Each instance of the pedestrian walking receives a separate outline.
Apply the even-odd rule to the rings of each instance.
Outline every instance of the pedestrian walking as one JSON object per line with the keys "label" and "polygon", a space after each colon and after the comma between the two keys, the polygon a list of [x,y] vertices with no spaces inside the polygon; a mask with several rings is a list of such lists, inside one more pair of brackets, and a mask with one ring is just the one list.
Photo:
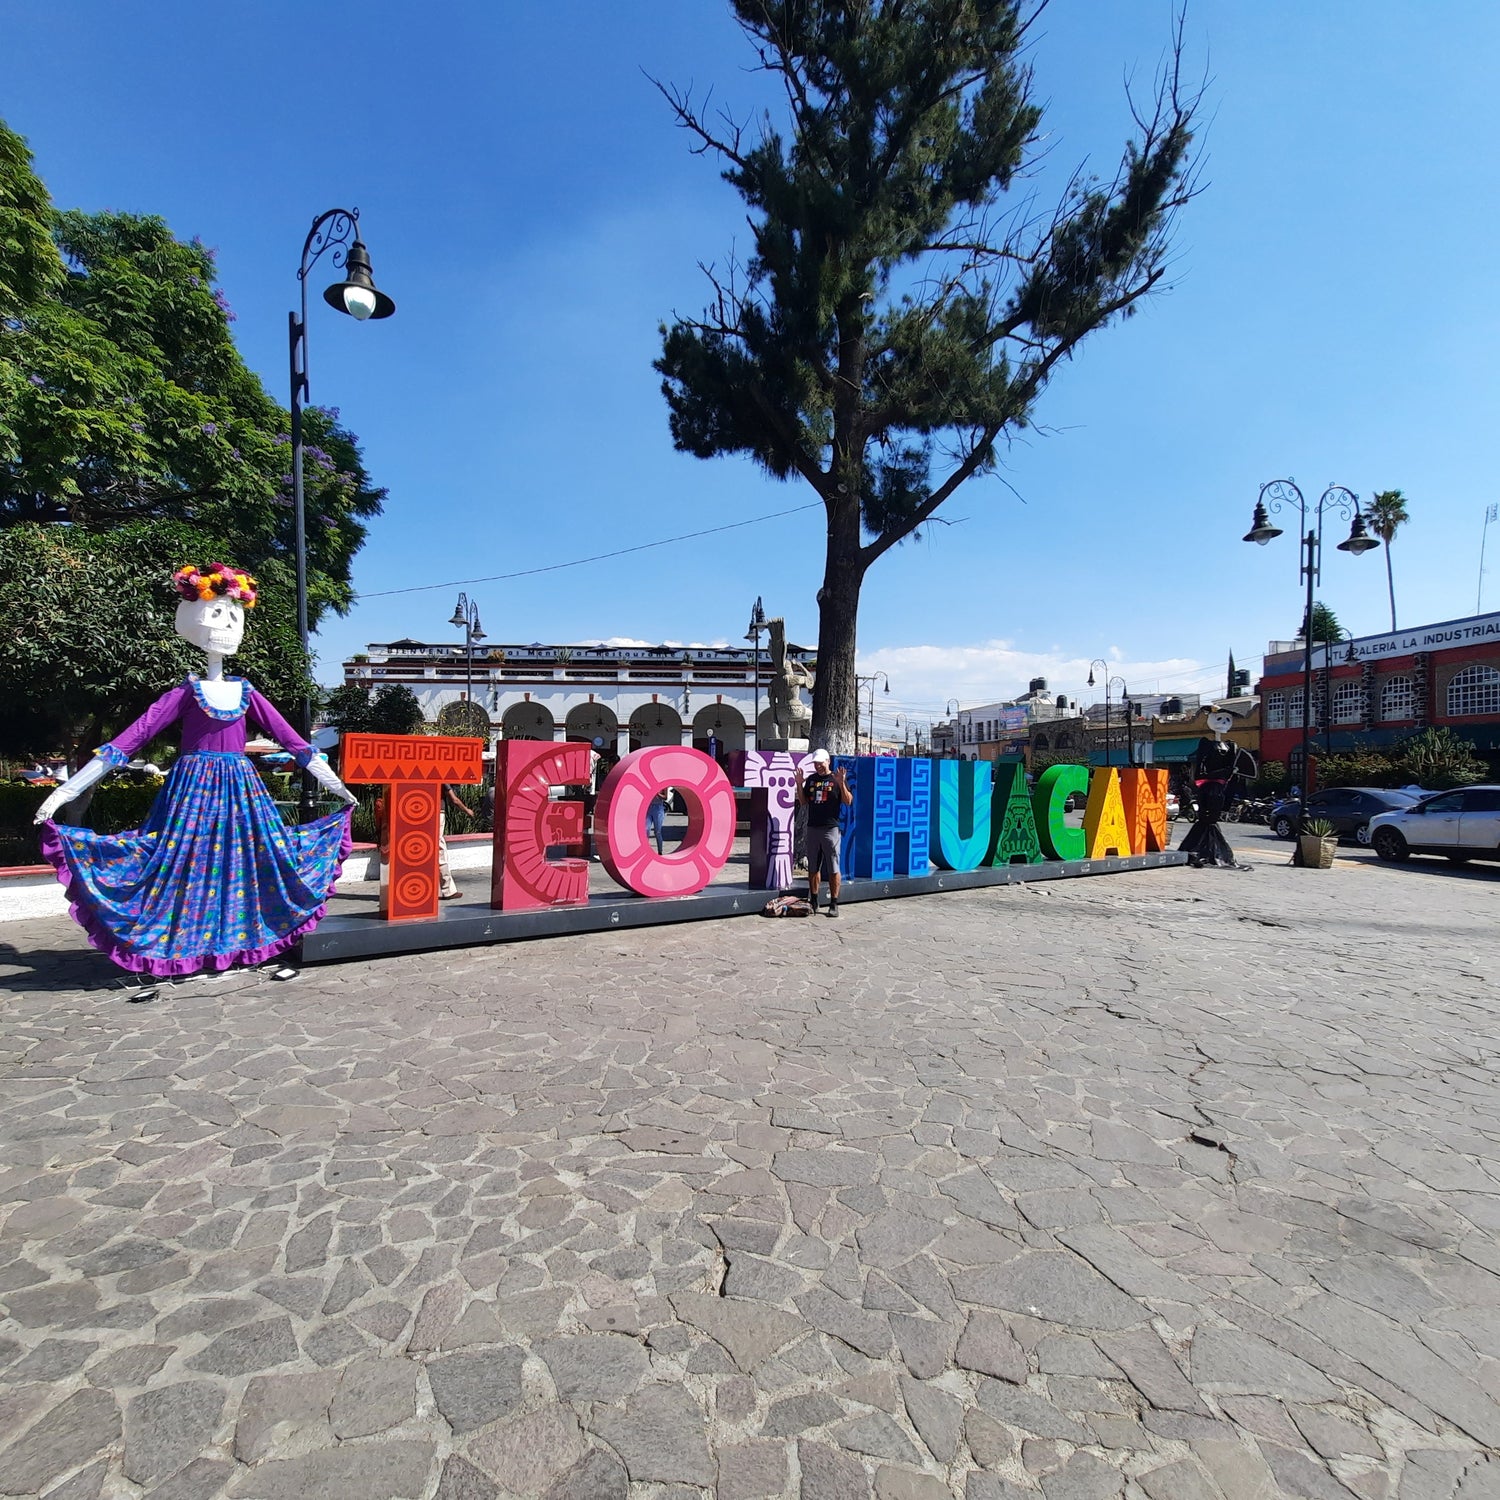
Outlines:
{"label": "pedestrian walking", "polygon": [[445,784],[442,790],[438,846],[438,857],[440,882],[439,899],[444,900],[458,899],[462,894],[453,877],[450,864],[446,838],[447,821],[450,808],[469,820],[473,816],[466,804],[461,800],[453,786]]}
{"label": "pedestrian walking", "polygon": [[646,816],[648,835],[654,838],[658,854],[663,854],[664,825],[667,807],[667,799],[670,789],[664,788],[653,797],[648,806]]}
{"label": "pedestrian walking", "polygon": [[840,856],[841,834],[839,820],[842,807],[853,803],[853,794],[848,786],[844,769],[830,772],[831,759],[827,750],[819,749],[813,753],[813,774],[805,777],[800,767],[796,773],[798,804],[807,810],[806,841],[810,903],[815,913],[819,907],[820,878],[826,873],[829,885],[828,917],[837,917],[840,888]]}

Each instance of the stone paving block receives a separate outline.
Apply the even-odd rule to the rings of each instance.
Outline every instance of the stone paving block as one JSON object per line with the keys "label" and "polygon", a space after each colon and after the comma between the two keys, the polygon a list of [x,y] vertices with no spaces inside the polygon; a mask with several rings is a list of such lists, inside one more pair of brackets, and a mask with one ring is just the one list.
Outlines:
{"label": "stone paving block", "polygon": [[1203,1471],[1195,1464],[1186,1460],[1180,1460],[1141,1474],[1137,1480],[1151,1500],[1219,1500],[1219,1492]]}
{"label": "stone paving block", "polygon": [[1098,1336],[1096,1344],[1112,1363],[1118,1366],[1151,1405],[1159,1409],[1168,1409],[1207,1415],[1207,1410],[1194,1388],[1154,1330],[1142,1328]]}
{"label": "stone paving block", "polygon": [[225,1493],[236,1466],[221,1459],[202,1457],[195,1459],[165,1482],[147,1491],[146,1500],[219,1500]]}
{"label": "stone paving block", "polygon": [[497,1500],[499,1489],[492,1479],[461,1455],[452,1454],[444,1462],[434,1500]]}
{"label": "stone paving block", "polygon": [[570,1401],[594,1401],[615,1402],[631,1394],[645,1377],[649,1366],[646,1351],[638,1341],[621,1335],[593,1334],[546,1340],[534,1347],[550,1370],[560,1398]]}
{"label": "stone paving block", "polygon": [[722,1345],[741,1370],[750,1371],[776,1351],[805,1333],[807,1325],[796,1315],[764,1305],[713,1296],[705,1293],[677,1292],[670,1299],[673,1309],[680,1317]]}
{"label": "stone paving block", "polygon": [[268,1460],[233,1477],[227,1494],[245,1500],[348,1500],[357,1495],[362,1500],[419,1500],[428,1482],[434,1451],[430,1443],[403,1441],[377,1443],[352,1443],[294,1458]]}
{"label": "stone paving block", "polygon": [[108,1461],[101,1461],[90,1465],[47,1491],[40,1500],[98,1500],[109,1468]]}
{"label": "stone paving block", "polygon": [[677,1482],[712,1487],[716,1470],[706,1442],[704,1414],[692,1396],[684,1389],[662,1385],[648,1385],[627,1401],[622,1412],[596,1407],[589,1426],[622,1458],[632,1482]]}
{"label": "stone paving block", "polygon": [[863,1465],[826,1444],[802,1440],[797,1447],[800,1475],[800,1500],[871,1500],[872,1491],[869,1477]]}
{"label": "stone paving block", "polygon": [[287,1363],[297,1358],[299,1352],[289,1316],[248,1324],[221,1334],[199,1354],[186,1362],[189,1369],[228,1377],[248,1375]]}
{"label": "stone paving block", "polygon": [[878,1469],[875,1478],[875,1500],[951,1500],[952,1492],[945,1482],[931,1475],[917,1473],[885,1465]]}
{"label": "stone paving block", "polygon": [[751,1442],[721,1447],[718,1451],[718,1475],[716,1500],[773,1500],[782,1495],[788,1479],[788,1464],[784,1445],[772,1442]]}
{"label": "stone paving block", "polygon": [[521,1372],[525,1357],[523,1351],[515,1346],[475,1352],[461,1352],[441,1357],[428,1364],[428,1376],[436,1406],[455,1433],[465,1433],[510,1414],[521,1402]]}
{"label": "stone paving block", "polygon": [[783,1438],[798,1435],[841,1419],[845,1414],[845,1408],[825,1391],[813,1391],[788,1397],[772,1403],[761,1425],[761,1435],[768,1438]]}
{"label": "stone paving block", "polygon": [[345,1367],[329,1408],[329,1422],[335,1436],[341,1440],[372,1436],[400,1425],[415,1414],[420,1369],[414,1362],[397,1357],[372,1356],[357,1360]]}
{"label": "stone paving block", "polygon": [[914,1427],[934,1457],[942,1464],[951,1463],[956,1456],[963,1422],[962,1404],[950,1393],[931,1383],[903,1376],[899,1384],[905,1408]]}
{"label": "stone paving block", "polygon": [[883,1356],[890,1350],[892,1342],[891,1327],[886,1315],[869,1311],[822,1287],[816,1287],[794,1299],[797,1308],[812,1326],[839,1339],[871,1357]]}
{"label": "stone paving block", "polygon": [[1337,1399],[1339,1392],[1330,1380],[1296,1356],[1242,1330],[1200,1326],[1193,1338],[1190,1359],[1193,1380],[1197,1385],[1230,1393],[1275,1395],[1298,1401],[1319,1402]]}
{"label": "stone paving block", "polygon": [[333,1441],[327,1411],[337,1388],[338,1376],[324,1371],[259,1377],[248,1382],[241,1396],[235,1418],[233,1455],[243,1463],[256,1463],[294,1440],[301,1444],[324,1444]]}
{"label": "stone paving block", "polygon": [[225,1392],[213,1383],[200,1381],[155,1388],[131,1399],[124,1412],[124,1472],[127,1478],[141,1484],[169,1477],[185,1467],[212,1441],[225,1403]]}
{"label": "stone paving block", "polygon": [[577,1417],[571,1408],[554,1403],[499,1422],[485,1429],[471,1444],[471,1455],[505,1492],[523,1495],[539,1495],[557,1481],[585,1455],[586,1445]]}
{"label": "stone paving block", "polygon": [[78,1466],[116,1441],[121,1432],[121,1415],[114,1399],[108,1392],[86,1388],[66,1398],[0,1452],[0,1494],[26,1495],[40,1492],[48,1482]]}
{"label": "stone paving block", "polygon": [[628,1500],[629,1481],[625,1468],[614,1455],[601,1448],[593,1448],[546,1492],[544,1500]]}
{"label": "stone paving block", "polygon": [[953,1356],[954,1362],[960,1368],[1018,1383],[1024,1382],[1029,1372],[1028,1360],[1004,1319],[994,1314],[975,1311],[970,1314]]}
{"label": "stone paving block", "polygon": [[1116,1288],[1088,1264],[1067,1253],[1033,1251],[1001,1266],[956,1272],[952,1279],[954,1294],[962,1301],[1002,1310],[1028,1314],[1067,1327],[1115,1331],[1146,1322],[1148,1309]]}

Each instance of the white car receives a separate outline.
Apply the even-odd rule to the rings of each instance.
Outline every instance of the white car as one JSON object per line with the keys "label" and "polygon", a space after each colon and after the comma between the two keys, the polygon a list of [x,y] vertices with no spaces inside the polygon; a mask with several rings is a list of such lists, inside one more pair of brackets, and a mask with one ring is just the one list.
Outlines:
{"label": "white car", "polygon": [[1370,842],[1381,859],[1396,861],[1408,859],[1413,853],[1441,855],[1459,864],[1474,859],[1500,860],[1500,785],[1473,786],[1429,796],[1406,809],[1377,815],[1369,821]]}

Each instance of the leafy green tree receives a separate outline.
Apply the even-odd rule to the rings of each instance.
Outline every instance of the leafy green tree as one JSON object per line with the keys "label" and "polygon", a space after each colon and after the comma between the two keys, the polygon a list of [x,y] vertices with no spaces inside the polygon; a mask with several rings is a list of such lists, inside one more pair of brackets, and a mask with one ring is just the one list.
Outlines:
{"label": "leafy green tree", "polygon": [[24,140],[0,124],[0,320],[12,320],[20,310],[53,295],[64,280],[65,271],[50,229],[51,205],[45,186],[36,175]]}
{"label": "leafy green tree", "polygon": [[1397,630],[1397,623],[1391,555],[1391,544],[1396,534],[1410,520],[1406,498],[1400,489],[1379,492],[1374,496],[1368,508],[1371,528],[1384,543],[1391,611],[1391,631]]}
{"label": "leafy green tree", "polygon": [[372,709],[369,688],[355,683],[346,683],[335,688],[326,698],[321,714],[322,720],[342,736],[351,733],[371,732]]}
{"label": "leafy green tree", "polygon": [[370,709],[370,732],[397,735],[416,734],[424,723],[424,716],[420,703],[413,691],[403,684],[384,684],[376,691]]}
{"label": "leafy green tree", "polygon": [[893,546],[916,533],[967,480],[994,470],[998,445],[1032,423],[1034,405],[1052,376],[1090,334],[1125,315],[1166,279],[1169,223],[1191,194],[1189,153],[1196,102],[1179,87],[1180,33],[1151,109],[1136,112],[1137,130],[1112,181],[1075,175],[1052,216],[1037,222],[1030,202],[1004,212],[1006,191],[1027,179],[1045,148],[1026,52],[1029,20],[1018,0],[730,0],[761,67],[785,86],[786,128],[767,120],[758,133],[711,119],[687,92],[662,89],[698,152],[714,155],[751,212],[752,256],[710,273],[712,300],[705,313],[664,326],[660,371],[675,446],[700,458],[746,453],[776,479],[802,478],[823,501],[826,535],[812,732],[815,744],[850,751],[856,740],[855,654],[859,598],[866,571]]}
{"label": "leafy green tree", "polygon": [[1391,756],[1404,782],[1434,790],[1471,784],[1488,778],[1488,766],[1477,756],[1473,743],[1446,726],[1437,726],[1421,732],[1399,743]]}
{"label": "leafy green tree", "polygon": [[[189,672],[202,668],[202,654],[174,631],[177,597],[169,575],[181,563],[232,560],[223,541],[174,521],[137,521],[104,532],[29,522],[0,530],[0,754],[25,759],[60,753],[75,767]],[[290,715],[309,685],[297,634],[292,569],[273,559],[257,574],[261,592],[233,667]]]}
{"label": "leafy green tree", "polygon": [[[138,520],[174,520],[219,540],[229,559],[261,575],[271,562],[293,558],[289,418],[244,364],[229,332],[234,315],[216,279],[213,251],[200,243],[178,241],[161,218],[118,213],[55,212],[34,172],[24,142],[0,122],[0,528],[27,522],[63,522],[96,532]],[[337,411],[315,408],[307,413],[305,454],[310,620],[350,605],[350,564],[385,496],[364,470],[356,438],[340,425]]]}

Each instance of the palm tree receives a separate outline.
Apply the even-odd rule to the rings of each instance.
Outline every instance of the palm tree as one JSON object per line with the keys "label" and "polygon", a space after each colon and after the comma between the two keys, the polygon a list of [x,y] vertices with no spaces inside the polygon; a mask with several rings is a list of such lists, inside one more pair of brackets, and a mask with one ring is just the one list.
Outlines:
{"label": "palm tree", "polygon": [[1396,533],[1409,519],[1405,497],[1400,489],[1378,492],[1369,503],[1368,512],[1371,527],[1385,544],[1391,609],[1391,631],[1397,630],[1391,555],[1391,543]]}

